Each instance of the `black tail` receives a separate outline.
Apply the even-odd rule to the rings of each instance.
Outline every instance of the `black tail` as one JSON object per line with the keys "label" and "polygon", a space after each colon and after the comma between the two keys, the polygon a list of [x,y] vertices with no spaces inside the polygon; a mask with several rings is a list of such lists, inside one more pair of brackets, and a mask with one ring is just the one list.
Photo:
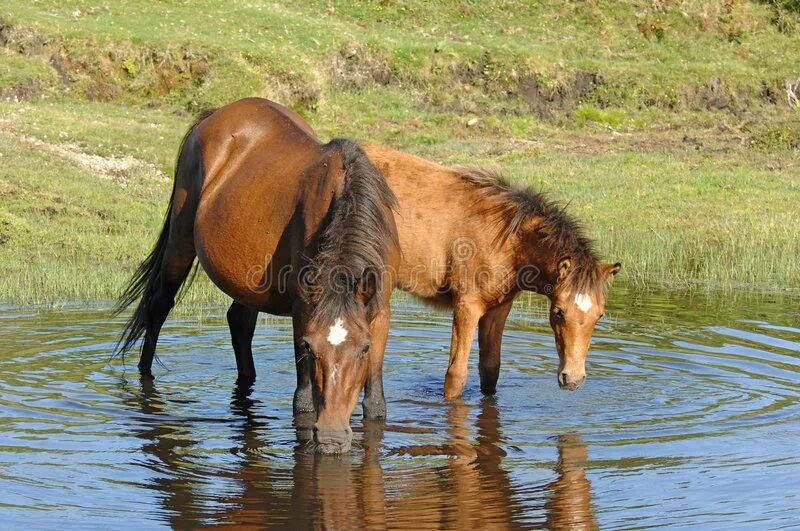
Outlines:
{"label": "black tail", "polygon": [[[146,331],[148,320],[148,309],[154,295],[158,289],[161,281],[161,271],[167,248],[175,189],[179,177],[187,168],[192,166],[191,162],[185,159],[185,147],[187,141],[199,123],[215,111],[209,110],[202,112],[194,123],[189,129],[182,140],[176,164],[175,176],[169,204],[158,239],[154,247],[144,261],[138,267],[119,299],[114,311],[115,315],[119,314],[136,301],[140,302],[129,319],[115,348],[115,355],[119,354],[124,355]],[[188,283],[195,277],[192,273]]]}

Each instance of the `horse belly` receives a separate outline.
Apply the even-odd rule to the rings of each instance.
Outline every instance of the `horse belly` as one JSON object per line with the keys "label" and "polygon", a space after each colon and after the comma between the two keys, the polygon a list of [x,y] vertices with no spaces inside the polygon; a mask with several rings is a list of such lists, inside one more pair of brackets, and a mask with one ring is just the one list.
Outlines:
{"label": "horse belly", "polygon": [[400,289],[425,299],[438,298],[446,288],[448,268],[448,262],[444,247],[440,242],[440,235],[436,229],[427,223],[415,223],[402,216],[397,216],[396,221],[402,252],[402,256],[397,276],[396,285]]}
{"label": "horse belly", "polygon": [[234,196],[219,196],[201,202],[195,221],[195,244],[199,261],[211,280],[224,292],[238,302],[252,308],[278,315],[291,313],[291,294],[294,290],[291,266],[290,239],[289,234],[291,213],[282,215],[281,209],[272,204],[268,206],[264,198],[271,196],[253,193]]}

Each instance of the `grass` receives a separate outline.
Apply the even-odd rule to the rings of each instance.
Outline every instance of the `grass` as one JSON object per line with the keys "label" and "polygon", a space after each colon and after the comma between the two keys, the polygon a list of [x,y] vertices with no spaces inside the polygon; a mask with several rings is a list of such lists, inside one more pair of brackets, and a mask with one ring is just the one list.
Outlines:
{"label": "grass", "polygon": [[[800,182],[800,110],[788,106],[782,80],[798,77],[797,14],[775,4],[740,1],[728,10],[723,2],[677,1],[520,3],[508,0],[448,2],[307,2],[284,4],[248,3],[222,7],[215,2],[127,1],[123,11],[103,2],[10,1],[0,8],[0,248],[0,300],[25,303],[113,298],[155,239],[167,201],[176,148],[197,109],[257,94],[290,104],[324,137],[342,136],[386,144],[446,163],[496,164],[516,181],[570,202],[568,209],[584,222],[605,257],[623,262],[628,283],[748,290],[796,289],[800,282]],[[220,302],[225,299],[202,278],[188,296],[191,303]]]}

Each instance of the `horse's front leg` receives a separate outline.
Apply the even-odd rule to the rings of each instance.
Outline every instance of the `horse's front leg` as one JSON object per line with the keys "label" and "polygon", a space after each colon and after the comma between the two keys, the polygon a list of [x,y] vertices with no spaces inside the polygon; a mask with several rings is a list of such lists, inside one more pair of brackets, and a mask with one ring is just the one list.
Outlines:
{"label": "horse's front leg", "polygon": [[478,301],[457,300],[454,306],[454,312],[449,364],[445,380],[444,395],[447,400],[460,396],[466,383],[467,375],[467,365],[472,343],[479,320],[484,311],[483,305]]}
{"label": "horse's front leg", "polygon": [[501,360],[501,342],[506,321],[513,304],[513,299],[488,310],[480,319],[478,327],[479,351],[479,373],[482,393],[495,394],[496,386],[499,375]]}
{"label": "horse's front leg", "polygon": [[309,353],[303,347],[303,339],[300,332],[304,329],[302,321],[303,317],[300,310],[297,307],[293,312],[293,324],[294,352],[296,365],[297,385],[294,395],[293,402],[293,409],[295,413],[306,413],[314,411],[314,406],[308,360]]}
{"label": "horse's front leg", "polygon": [[369,372],[366,381],[362,405],[364,417],[368,419],[386,418],[386,407],[382,379],[382,368],[390,321],[390,311],[387,304],[385,308],[381,309],[370,324]]}

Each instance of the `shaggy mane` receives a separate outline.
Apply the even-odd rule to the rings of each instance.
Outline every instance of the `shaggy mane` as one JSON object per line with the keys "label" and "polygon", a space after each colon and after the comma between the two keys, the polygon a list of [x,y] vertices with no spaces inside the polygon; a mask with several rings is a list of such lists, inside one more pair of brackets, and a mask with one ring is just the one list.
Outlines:
{"label": "shaggy mane", "polygon": [[573,264],[564,282],[566,287],[576,293],[604,294],[607,286],[606,278],[599,267],[599,259],[594,249],[593,242],[585,233],[581,224],[567,213],[564,206],[529,188],[519,188],[512,185],[497,171],[482,167],[460,166],[456,168],[462,180],[476,190],[485,215],[489,217],[497,231],[499,241],[504,241],[513,234],[517,233],[526,221],[533,219],[538,220],[533,233],[537,238],[537,243],[546,246],[555,256],[555,261],[568,256]]}
{"label": "shaggy mane", "polygon": [[[328,150],[341,152],[345,171],[343,193],[333,199],[327,218],[328,222],[321,235],[318,255],[311,258],[311,276],[306,295],[314,305],[313,318],[331,321],[343,315],[351,315],[358,307],[355,291],[357,282],[367,274],[374,283],[376,295],[381,293],[391,245],[399,246],[398,237],[393,223],[392,212],[397,208],[397,200],[382,175],[355,143],[346,139],[335,139],[325,146]],[[373,298],[373,303],[380,304],[380,295]]]}

